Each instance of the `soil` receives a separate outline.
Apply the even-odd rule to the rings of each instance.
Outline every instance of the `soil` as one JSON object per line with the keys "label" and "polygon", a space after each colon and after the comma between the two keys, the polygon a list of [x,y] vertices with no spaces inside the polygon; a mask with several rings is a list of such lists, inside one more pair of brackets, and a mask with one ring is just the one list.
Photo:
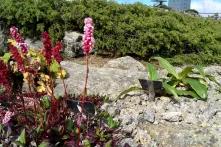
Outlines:
{"label": "soil", "polygon": [[[93,66],[94,67],[102,67],[109,61],[114,59],[116,58],[110,57],[104,57],[96,55],[90,55],[89,58],[89,65]],[[85,65],[85,57],[81,56],[83,57],[70,58],[66,58],[63,60],[68,61],[74,61],[76,63],[83,65]],[[135,59],[141,62],[145,67],[147,63],[146,61]]]}
{"label": "soil", "polygon": [[[103,57],[95,55],[90,55],[89,58],[89,65],[96,67],[103,67],[103,65],[104,65],[109,61],[113,59],[114,58],[108,57]],[[63,60],[73,61],[79,64],[84,65],[85,65],[85,57],[79,57],[75,58],[67,58]]]}

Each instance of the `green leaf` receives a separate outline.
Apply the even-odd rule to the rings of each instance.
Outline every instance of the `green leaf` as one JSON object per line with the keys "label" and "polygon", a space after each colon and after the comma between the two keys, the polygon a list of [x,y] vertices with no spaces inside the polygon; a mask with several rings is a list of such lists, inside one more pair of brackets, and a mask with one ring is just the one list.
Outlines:
{"label": "green leaf", "polygon": [[17,140],[17,141],[23,145],[27,144],[26,143],[25,133],[25,129],[23,129],[20,135]]}
{"label": "green leaf", "polygon": [[158,80],[158,74],[156,69],[153,64],[148,63],[147,66],[147,70],[149,78],[149,79],[154,81]]}
{"label": "green leaf", "polygon": [[203,67],[198,65],[197,67],[196,65],[196,68],[201,76],[203,76],[204,79],[207,78],[211,81],[215,83],[219,86],[221,87],[221,84],[217,81],[215,77],[211,75],[205,73]]}
{"label": "green leaf", "polygon": [[83,147],[91,147],[90,141],[88,139],[84,139],[86,140],[83,140]]}
{"label": "green leaf", "polygon": [[37,147],[48,147],[49,145],[50,144],[46,141],[44,141]]}
{"label": "green leaf", "polygon": [[3,131],[3,126],[4,125],[0,124],[0,133],[4,132]]}
{"label": "green leaf", "polygon": [[152,59],[158,60],[161,67],[167,70],[168,72],[169,73],[173,75],[176,79],[179,79],[179,77],[175,69],[166,59],[159,57],[155,57]]}
{"label": "green leaf", "polygon": [[109,140],[106,144],[105,142],[105,147],[112,147],[112,140]]}
{"label": "green leaf", "polygon": [[107,119],[107,125],[111,128],[117,128],[119,124],[118,122],[113,119],[113,117],[109,116]]}
{"label": "green leaf", "polygon": [[173,87],[168,84],[164,82],[163,84],[164,90],[165,88],[166,93],[171,94],[175,97],[175,99],[179,98],[179,97],[176,91],[177,91],[175,87]]}
{"label": "green leaf", "polygon": [[72,131],[74,126],[74,124],[72,120],[68,119],[66,122],[66,128],[68,131]]}
{"label": "green leaf", "polygon": [[191,96],[193,98],[199,98],[199,97],[194,91],[180,90],[176,90],[176,93],[180,96]]}
{"label": "green leaf", "polygon": [[11,54],[9,53],[5,53],[3,57],[2,58],[3,61],[6,65],[11,57]]}
{"label": "green leaf", "polygon": [[206,76],[206,75],[202,66],[198,65],[194,67],[198,70],[198,71],[201,76],[203,76],[204,79]]}
{"label": "green leaf", "polygon": [[178,74],[179,78],[179,80],[181,80],[187,77],[189,73],[190,74],[193,70],[193,67],[187,66],[189,67],[186,67]]}
{"label": "green leaf", "polygon": [[43,96],[41,100],[41,103],[45,109],[49,109],[50,107],[50,101],[48,96]]}
{"label": "green leaf", "polygon": [[58,72],[60,68],[60,64],[55,60],[53,60],[50,65],[50,71],[55,73]]}
{"label": "green leaf", "polygon": [[211,81],[215,83],[219,86],[221,87],[221,84],[216,80],[214,76],[208,75],[205,76]]}
{"label": "green leaf", "polygon": [[117,98],[118,99],[122,97],[120,96],[122,96],[129,93],[129,92],[136,91],[147,91],[142,89],[143,88],[137,87],[129,87],[131,88],[124,90],[126,91],[121,92]]}
{"label": "green leaf", "polygon": [[186,78],[187,79],[183,79],[184,84],[185,83],[188,83],[194,91],[198,94],[200,98],[205,99],[203,100],[207,99],[207,89],[208,91],[207,87],[208,86],[206,86],[200,82],[200,81],[196,79]]}
{"label": "green leaf", "polygon": [[69,137],[68,135],[64,135],[62,138],[62,140],[66,140],[70,138]]}

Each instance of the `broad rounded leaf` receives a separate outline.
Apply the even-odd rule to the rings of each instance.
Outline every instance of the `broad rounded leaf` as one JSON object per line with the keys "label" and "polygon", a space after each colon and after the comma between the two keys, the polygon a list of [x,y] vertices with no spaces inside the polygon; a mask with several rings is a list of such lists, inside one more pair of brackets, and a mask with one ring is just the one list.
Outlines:
{"label": "broad rounded leaf", "polygon": [[203,100],[207,99],[207,89],[208,91],[207,87],[198,80],[196,79],[187,78],[183,80],[183,82],[188,83],[194,91],[198,94],[200,98],[205,99]]}

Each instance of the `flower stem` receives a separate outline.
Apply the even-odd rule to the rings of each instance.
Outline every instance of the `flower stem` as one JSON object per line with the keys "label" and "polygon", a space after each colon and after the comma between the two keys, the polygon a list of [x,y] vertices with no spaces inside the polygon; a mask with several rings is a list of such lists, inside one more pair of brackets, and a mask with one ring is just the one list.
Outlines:
{"label": "flower stem", "polygon": [[89,67],[88,62],[89,64],[89,57],[87,53],[86,56],[86,60],[85,58],[86,62],[86,69],[85,82],[83,94],[83,101],[84,99],[87,95],[87,87],[88,77],[89,71]]}
{"label": "flower stem", "polygon": [[27,115],[26,111],[25,102],[23,96],[21,94],[20,98],[22,102],[23,110],[25,115],[26,123],[28,119],[27,120]]}

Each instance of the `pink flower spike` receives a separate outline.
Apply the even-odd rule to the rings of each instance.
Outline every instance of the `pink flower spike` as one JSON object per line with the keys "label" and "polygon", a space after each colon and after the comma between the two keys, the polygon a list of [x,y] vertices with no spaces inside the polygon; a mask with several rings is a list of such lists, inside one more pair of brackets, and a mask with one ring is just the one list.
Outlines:
{"label": "pink flower spike", "polygon": [[92,50],[94,46],[95,41],[94,40],[94,35],[93,37],[94,29],[93,22],[92,18],[88,18],[90,17],[86,18],[85,18],[84,22],[85,24],[84,28],[83,43],[83,50],[84,54],[88,55]]}
{"label": "pink flower spike", "polygon": [[14,112],[7,111],[2,121],[2,124],[7,124],[11,119],[11,118],[14,114]]}

